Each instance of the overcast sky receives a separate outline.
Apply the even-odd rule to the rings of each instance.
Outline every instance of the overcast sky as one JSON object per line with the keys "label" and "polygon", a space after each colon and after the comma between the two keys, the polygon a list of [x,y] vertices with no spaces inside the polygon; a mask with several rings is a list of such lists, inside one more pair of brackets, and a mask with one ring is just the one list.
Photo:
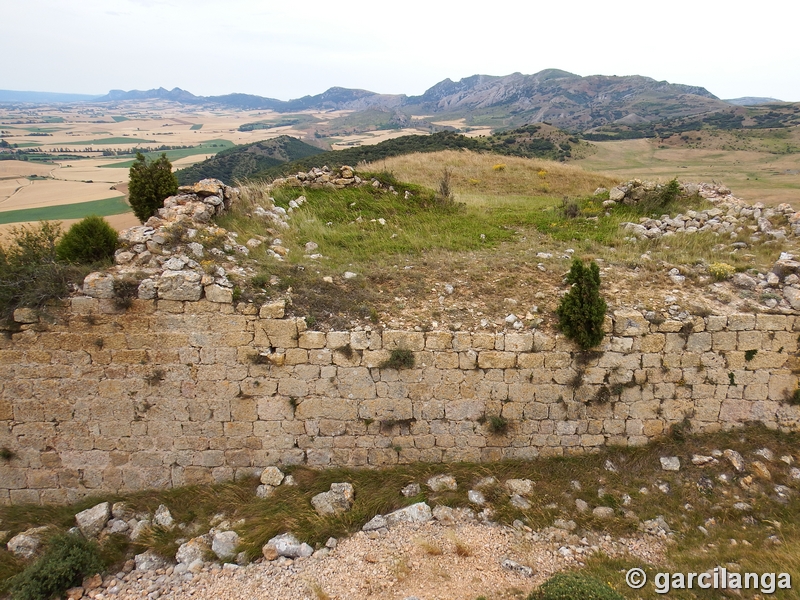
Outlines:
{"label": "overcast sky", "polygon": [[0,89],[101,94],[113,89],[182,88],[200,96],[242,92],[286,100],[319,93],[334,85],[384,93],[419,94],[446,77],[455,80],[475,74],[503,75],[515,72],[531,74],[546,68],[558,68],[582,75],[642,75],[671,82],[702,86],[719,97],[764,96],[800,102],[800,1],[790,0],[748,4],[715,0],[675,0],[659,3],[623,0],[492,2],[412,0],[397,2],[350,0],[346,2],[303,0],[0,0],[4,52],[0,67]]}

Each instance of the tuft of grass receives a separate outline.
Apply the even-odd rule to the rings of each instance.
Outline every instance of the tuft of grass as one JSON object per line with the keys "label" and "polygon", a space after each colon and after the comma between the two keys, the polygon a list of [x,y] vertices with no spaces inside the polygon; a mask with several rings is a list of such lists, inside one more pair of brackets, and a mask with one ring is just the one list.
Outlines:
{"label": "tuft of grass", "polygon": [[391,351],[389,358],[382,362],[379,366],[379,368],[400,370],[413,368],[415,364],[415,358],[413,352],[407,349],[401,348],[396,348]]}
{"label": "tuft of grass", "polygon": [[2,447],[0,450],[0,460],[8,462],[16,458],[17,454],[12,450],[7,447]]}
{"label": "tuft of grass", "polygon": [[138,287],[140,282],[132,278],[126,278],[122,279],[115,279],[113,283],[114,297],[114,303],[117,308],[123,310],[130,308],[138,295]]}
{"label": "tuft of grass", "polygon": [[312,592],[317,599],[318,600],[331,600],[331,596],[326,592],[324,590],[319,583],[315,582],[311,582],[309,586]]}
{"label": "tuft of grass", "polygon": [[744,353],[745,360],[748,362],[752,360],[756,355],[758,351],[757,349],[752,349],[750,350],[746,350]]}
{"label": "tuft of grass", "polygon": [[437,543],[433,541],[425,539],[420,538],[415,541],[416,545],[422,549],[426,554],[433,556],[439,556],[443,554],[443,550],[441,546]]}

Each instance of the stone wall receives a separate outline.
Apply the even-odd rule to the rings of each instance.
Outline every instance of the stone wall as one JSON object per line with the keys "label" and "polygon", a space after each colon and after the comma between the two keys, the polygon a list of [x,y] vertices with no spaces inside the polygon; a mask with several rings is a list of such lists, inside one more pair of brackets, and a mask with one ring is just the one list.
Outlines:
{"label": "stone wall", "polygon": [[[375,466],[418,461],[481,461],[588,452],[608,444],[639,445],[689,417],[695,430],[711,430],[754,421],[789,430],[798,429],[800,409],[786,401],[797,388],[798,317],[781,315],[740,314],[651,323],[635,310],[619,310],[607,319],[608,335],[597,352],[581,353],[559,334],[534,331],[521,333],[372,331],[322,332],[307,330],[303,319],[283,318],[283,304],[262,306],[204,301],[137,300],[124,312],[111,300],[77,296],[45,316],[21,309],[16,316],[20,331],[0,339],[0,447],[8,450],[0,461],[0,502],[66,502],[100,491],[127,491],[220,481],[260,471],[266,465]],[[380,367],[395,348],[413,351],[415,366],[400,370]],[[500,421],[486,417],[504,417],[507,431],[491,431]]]}

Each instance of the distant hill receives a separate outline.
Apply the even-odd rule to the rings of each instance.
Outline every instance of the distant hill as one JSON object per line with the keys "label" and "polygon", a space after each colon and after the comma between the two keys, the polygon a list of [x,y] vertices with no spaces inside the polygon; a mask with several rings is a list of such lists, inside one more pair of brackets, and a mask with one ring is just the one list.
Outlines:
{"label": "distant hill", "polygon": [[202,162],[176,172],[180,184],[189,184],[205,178],[215,178],[230,184],[236,180],[241,180],[266,169],[322,153],[323,150],[286,135],[246,145],[237,146],[222,151]]}
{"label": "distant hill", "polygon": [[781,103],[782,101],[774,98],[762,97],[742,97],[740,98],[723,100],[728,103],[739,106],[755,106],[774,103]]}
{"label": "distant hill", "polygon": [[87,102],[97,100],[100,96],[94,95],[44,92],[24,91],[0,90],[0,103],[64,103]]}
{"label": "distant hill", "polygon": [[465,118],[470,125],[482,125],[497,128],[510,128],[536,122],[548,122],[559,128],[577,132],[617,122],[645,121],[650,122],[719,110],[731,106],[701,87],[674,84],[640,76],[612,76],[596,75],[584,77],[558,69],[548,69],[532,75],[517,73],[505,76],[475,75],[455,82],[447,79],[438,83],[419,96],[381,94],[366,90],[333,87],[320,94],[287,101],[246,94],[201,97],[179,88],[124,92],[116,89],[98,101],[140,100],[149,98],[170,100],[191,104],[212,104],[245,109],[267,109],[282,112],[309,110],[372,110],[400,112],[409,116],[431,114],[448,118]]}
{"label": "distant hill", "polygon": [[[124,91],[114,90],[94,100],[100,102],[156,99],[198,105],[294,113],[307,110],[323,111],[346,110],[355,112],[322,125],[307,123],[297,128],[319,137],[328,137],[387,128],[412,127],[430,134],[440,129],[436,121],[463,121],[465,127],[488,127],[495,131],[508,130],[535,123],[547,123],[572,135],[580,134],[594,140],[660,136],[662,132],[673,133],[704,126],[717,128],[789,126],[795,119],[784,110],[770,110],[773,114],[765,116],[746,111],[777,106],[774,99],[751,97],[723,101],[702,87],[670,83],[638,75],[624,76],[593,75],[584,77],[558,69],[547,69],[531,75],[518,73],[502,76],[478,74],[455,81],[446,78],[418,96],[382,94],[366,90],[333,87],[322,93],[286,101],[254,95],[237,93],[217,96],[197,96],[181,88]],[[267,120],[251,124],[255,129],[276,126]]]}
{"label": "distant hill", "polygon": [[448,79],[432,87],[420,96],[409,98],[405,104],[425,113],[439,113],[465,117],[469,124],[506,127],[528,123],[548,122],[562,129],[578,132],[626,119],[651,121],[703,113],[724,108],[728,105],[703,88],[670,83],[640,76],[606,76],[598,75],[583,77],[558,69],[548,69],[532,75],[517,73],[501,77],[478,75],[453,82]]}
{"label": "distant hill", "polygon": [[354,166],[362,162],[375,162],[386,158],[419,152],[435,152],[451,149],[462,149],[506,155],[546,158],[553,160],[563,160],[571,156],[574,151],[585,154],[588,144],[548,124],[535,124],[485,137],[469,137],[450,131],[443,131],[428,135],[409,135],[391,139],[375,144],[325,152],[288,163],[272,166],[254,174],[252,178],[268,179],[324,165],[335,167],[347,164]]}

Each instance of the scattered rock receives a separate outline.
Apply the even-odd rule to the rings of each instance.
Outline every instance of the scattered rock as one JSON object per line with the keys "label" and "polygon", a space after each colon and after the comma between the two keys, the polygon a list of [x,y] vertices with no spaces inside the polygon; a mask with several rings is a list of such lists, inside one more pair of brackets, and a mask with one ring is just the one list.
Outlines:
{"label": "scattered rock", "polygon": [[745,468],[745,463],[743,458],[740,453],[734,450],[730,449],[726,449],[723,454],[728,460],[734,469],[739,473],[744,472]]}
{"label": "scattered rock", "polygon": [[138,571],[154,571],[158,569],[165,569],[169,564],[167,560],[157,554],[152,550],[147,550],[146,552],[139,554],[134,557],[135,564]]}
{"label": "scattered rock", "polygon": [[172,529],[174,526],[174,519],[171,514],[169,510],[165,505],[161,504],[157,509],[154,516],[153,520],[154,524],[163,527],[167,529]]}
{"label": "scattered rock", "polygon": [[6,545],[8,551],[16,556],[26,559],[32,558],[40,548],[44,538],[50,527],[44,526],[29,529],[11,538]]}
{"label": "scattered rock", "polygon": [[535,574],[531,567],[523,565],[517,562],[510,559],[504,559],[501,563],[502,568],[519,573],[526,577],[531,577]]}
{"label": "scattered rock", "polygon": [[310,501],[320,516],[339,514],[349,511],[351,509],[354,499],[354,489],[351,483],[333,483],[330,487],[330,491],[315,495]]}
{"label": "scattered rock", "polygon": [[[278,556],[291,558],[306,557],[313,555],[313,548],[305,543],[300,543],[291,533],[287,533],[271,538],[262,550],[268,547],[272,548]],[[266,558],[267,553],[264,552]]]}
{"label": "scattered rock", "polygon": [[767,480],[771,480],[772,476],[767,466],[761,461],[753,461],[751,464],[751,470],[755,476],[761,479]]}
{"label": "scattered rock", "polygon": [[181,545],[176,553],[175,559],[178,564],[183,564],[188,565],[197,560],[203,561],[208,555],[211,550],[207,536],[201,536],[192,539]]}
{"label": "scattered rock", "polygon": [[421,486],[417,483],[412,483],[402,488],[401,493],[404,497],[412,497],[417,495],[421,493]]}
{"label": "scattered rock", "polygon": [[513,494],[510,498],[510,504],[513,506],[522,510],[527,510],[531,508],[531,503],[526,499],[522,496],[518,494]]}
{"label": "scattered rock", "polygon": [[427,480],[427,484],[430,489],[435,492],[448,491],[446,490],[453,491],[457,490],[457,483],[455,479],[452,475],[447,475],[443,474],[441,475],[435,475]]}
{"label": "scattered rock", "polygon": [[219,559],[224,561],[234,558],[236,555],[236,551],[239,544],[239,535],[234,531],[225,531],[223,532],[219,532],[214,535],[211,548],[214,553]]}
{"label": "scattered rock", "polygon": [[505,482],[506,487],[511,495],[516,494],[522,496],[526,496],[531,494],[533,490],[533,482],[529,479],[510,479]]}
{"label": "scattered rock", "polygon": [[484,495],[481,491],[477,490],[469,490],[467,495],[469,502],[480,506],[486,504],[486,499]]}
{"label": "scattered rock", "polygon": [[614,509],[610,507],[596,507],[592,512],[593,516],[600,519],[608,519],[614,517]]}
{"label": "scattered rock", "polygon": [[587,512],[589,510],[589,506],[587,502],[581,499],[576,499],[575,501],[575,505],[578,512],[583,513]]}
{"label": "scattered rock", "polygon": [[272,496],[274,492],[275,488],[271,485],[261,484],[256,489],[256,496],[263,499]]}
{"label": "scattered rock", "polygon": [[84,536],[88,538],[94,538],[102,531],[111,516],[111,506],[109,502],[103,502],[89,509],[82,511],[75,515],[76,525]]}
{"label": "scattered rock", "polygon": [[662,470],[667,471],[680,471],[681,466],[679,457],[661,457],[660,460]]}

